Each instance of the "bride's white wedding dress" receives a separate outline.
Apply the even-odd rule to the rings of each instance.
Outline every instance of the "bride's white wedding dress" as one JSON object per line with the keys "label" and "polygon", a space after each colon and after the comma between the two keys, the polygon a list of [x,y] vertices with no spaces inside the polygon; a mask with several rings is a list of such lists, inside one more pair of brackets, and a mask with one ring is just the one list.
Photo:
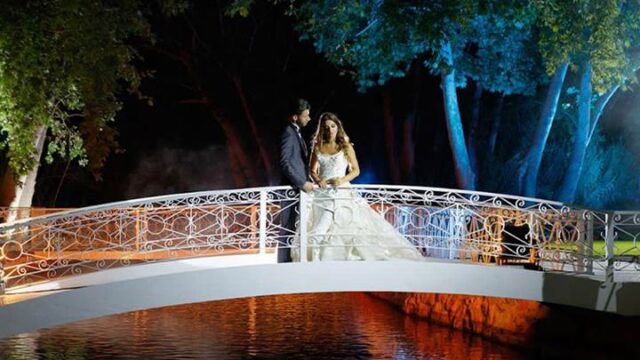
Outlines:
{"label": "bride's white wedding dress", "polygon": [[[423,258],[421,254],[411,242],[403,236],[377,212],[346,183],[336,188],[319,188],[313,191],[309,210],[308,227],[308,259],[313,261],[332,260],[377,260],[400,259],[418,260]],[[320,178],[326,180],[344,176],[349,165],[343,150],[333,155],[318,153],[319,173]],[[300,261],[299,235],[295,237],[292,249],[292,261]]]}

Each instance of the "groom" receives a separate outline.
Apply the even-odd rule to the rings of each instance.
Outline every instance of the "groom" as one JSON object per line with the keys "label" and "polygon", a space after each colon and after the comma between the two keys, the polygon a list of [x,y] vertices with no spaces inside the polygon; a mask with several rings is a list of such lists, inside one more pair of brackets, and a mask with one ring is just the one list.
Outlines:
{"label": "groom", "polygon": [[[280,137],[279,156],[279,161],[280,167],[283,177],[283,184],[292,186],[297,189],[302,191],[309,192],[313,190],[313,184],[309,180],[309,157],[307,145],[301,135],[300,129],[306,126],[310,120],[310,106],[309,102],[303,99],[296,99],[293,103],[289,105],[288,114],[288,123],[285,127]],[[285,262],[291,262],[290,250],[292,234],[295,233],[296,213],[296,207],[291,200],[281,202],[282,209],[280,215],[280,222],[282,229],[280,233],[278,251],[278,263]]]}

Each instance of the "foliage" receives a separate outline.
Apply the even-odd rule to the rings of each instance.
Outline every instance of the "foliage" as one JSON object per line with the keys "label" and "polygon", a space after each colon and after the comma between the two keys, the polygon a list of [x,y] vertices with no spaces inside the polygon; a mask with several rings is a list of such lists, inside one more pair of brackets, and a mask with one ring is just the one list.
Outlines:
{"label": "foliage", "polygon": [[592,119],[591,110],[593,103],[593,89],[597,95],[601,95],[625,82],[633,66],[629,58],[632,44],[637,44],[640,15],[640,6],[636,1],[618,0],[589,1],[584,0],[534,0],[539,13],[540,31],[540,48],[547,65],[547,71],[551,73],[570,64],[579,74],[581,81],[578,99],[577,130],[571,134],[575,141],[568,151],[571,155],[567,162],[560,162],[568,165],[563,173],[563,180],[559,186],[555,196],[560,200],[570,202],[574,201],[587,147],[589,129],[597,118]]}
{"label": "foliage", "polygon": [[638,198],[639,180],[637,169],[639,164],[630,153],[622,139],[616,139],[608,141],[600,137],[588,148],[585,158],[584,164],[576,196],[577,202],[592,208],[623,209],[630,205],[638,207],[638,204],[632,204],[631,200]]}
{"label": "foliage", "polygon": [[[391,78],[405,76],[412,65],[422,64],[436,75],[455,70],[457,86],[463,86],[466,79],[471,79],[493,93],[534,95],[537,86],[563,64],[581,65],[588,61],[593,70],[593,89],[600,94],[625,81],[630,69],[629,50],[638,44],[640,33],[640,3],[633,0],[538,0],[484,1],[480,2],[460,0],[410,1],[293,1],[273,1],[287,4],[289,13],[297,17],[297,28],[303,39],[311,40],[316,50],[345,72],[351,74],[361,90],[386,83]],[[540,196],[551,198],[560,176],[566,173],[567,154],[570,150],[575,131],[567,126],[575,126],[575,116],[567,113],[560,116],[568,119],[555,127],[540,175],[534,177],[542,179]],[[513,117],[521,128],[529,128],[519,136],[512,136],[518,143],[499,154],[506,164],[501,172],[507,175],[493,182],[505,181],[513,182],[515,170],[522,165],[522,157],[511,156],[527,152],[520,144],[535,132],[537,105],[523,116]],[[617,150],[589,151],[582,176],[591,176],[593,172],[617,182],[602,166]],[[253,0],[235,0],[230,13],[247,15]],[[594,198],[612,200],[614,195],[599,195],[594,192]],[[491,187],[505,188],[509,186],[495,183]],[[583,181],[579,191],[590,187]],[[539,140],[541,153],[545,143]]]}
{"label": "foliage", "polygon": [[[317,52],[324,54],[328,61],[350,73],[361,90],[386,83],[391,78],[404,77],[412,66],[424,66],[433,74],[442,76],[442,86],[449,142],[452,151],[457,182],[461,188],[475,189],[476,177],[467,150],[457,97],[456,88],[464,86],[469,76],[484,88],[508,94],[521,92],[533,93],[538,79],[531,70],[537,61],[527,51],[535,13],[527,0],[498,1],[442,0],[426,2],[399,2],[378,0],[365,2],[354,0],[346,1],[326,0],[298,2],[289,10],[297,19],[297,27],[302,39],[312,39]],[[251,6],[252,1],[235,1],[232,6],[243,7]],[[235,8],[228,13],[244,14],[248,13]]]}
{"label": "foliage", "polygon": [[[586,207],[601,209],[621,209],[628,205],[630,199],[638,198],[638,176],[637,172],[638,164],[627,147],[623,138],[608,138],[597,131],[586,153],[577,188],[575,202]],[[572,109],[572,94],[563,96],[559,118],[554,124],[554,128],[547,145],[541,169],[540,177],[541,181],[539,190],[542,197],[551,198],[565,175],[566,166],[572,146],[575,130],[576,116]]]}
{"label": "foliage", "polygon": [[532,7],[509,7],[498,13],[491,11],[475,17],[472,22],[468,42],[478,48],[475,53],[467,52],[466,56],[460,59],[461,67],[467,75],[491,92],[499,92],[506,95],[517,94],[534,95],[538,83],[544,80],[544,75],[541,69],[539,56],[533,31],[535,17]]}
{"label": "foliage", "polygon": [[630,68],[627,52],[633,45],[637,45],[640,27],[640,6],[636,0],[603,0],[599,1],[583,0],[534,0],[538,13],[540,32],[539,48],[546,63],[547,74],[552,74],[561,63],[579,64],[585,60],[589,60],[593,68],[593,87],[597,93],[602,94],[616,84],[622,83],[629,74]]}
{"label": "foliage", "polygon": [[[543,100],[532,96],[511,96],[505,102],[502,112],[502,118],[509,121],[501,121],[494,157],[484,163],[480,169],[479,188],[485,191],[513,194],[520,194],[519,183],[514,180],[521,164],[522,154],[526,153],[530,145],[528,140],[535,131],[538,109]],[[485,148],[484,142],[487,137],[479,137],[478,148]],[[480,125],[490,126],[489,121],[483,121]],[[486,133],[490,129],[485,129]]]}
{"label": "foliage", "polygon": [[[586,154],[576,195],[576,204],[597,209],[621,209],[639,206],[632,202],[640,196],[639,167],[638,160],[632,154],[634,150],[629,144],[630,140],[620,137],[612,137],[596,132]],[[496,160],[484,165],[480,186],[483,190],[504,193],[517,193],[513,179],[518,167],[517,158],[512,155],[527,151],[527,144],[521,140],[527,137],[535,130],[536,109],[540,106],[540,102],[531,96],[510,97],[509,105],[504,107],[504,118],[516,118],[520,121],[503,122],[499,145],[496,150]],[[548,141],[540,171],[539,198],[553,199],[553,195],[564,174],[575,131],[576,116],[574,111],[575,91],[570,91],[563,95],[554,127]]]}
{"label": "foliage", "polygon": [[301,33],[301,39],[312,39],[317,52],[324,54],[328,61],[337,65],[345,71],[350,72],[361,89],[383,84],[391,78],[404,76],[415,58],[429,49],[428,39],[422,37],[419,31],[421,19],[417,16],[408,16],[411,11],[405,13],[394,5],[387,5],[382,1],[363,2],[353,1],[315,1],[303,3],[297,11],[298,23],[297,28]]}
{"label": "foliage", "polygon": [[[125,89],[141,96],[138,90],[142,78],[147,75],[135,68],[135,62],[141,58],[133,46],[135,42],[153,42],[153,35],[146,17],[151,5],[141,0],[90,1],[67,0],[12,0],[3,2],[3,10],[0,14],[0,128],[4,135],[3,143],[7,148],[9,163],[16,176],[27,174],[40,160],[35,158],[33,142],[36,131],[43,126],[49,129],[49,143],[46,159],[50,162],[56,154],[65,158],[76,159],[82,164],[93,161],[93,170],[98,171],[115,144],[115,133],[110,124],[120,107],[116,94]],[[178,11],[185,6],[183,1],[158,1],[161,10],[167,13]]]}
{"label": "foliage", "polygon": [[[316,50],[345,72],[351,74],[361,90],[386,83],[391,78],[404,77],[413,63],[422,64],[435,74],[448,71],[452,65],[458,74],[457,85],[464,86],[467,76],[480,82],[483,87],[492,91],[511,93],[532,93],[539,78],[535,69],[537,58],[535,50],[531,50],[531,33],[535,13],[527,1],[487,1],[482,3],[466,0],[451,1],[443,0],[426,2],[362,1],[340,1],[334,0],[297,2],[276,0],[275,3],[288,3],[289,13],[297,17],[297,27],[302,39],[312,40]],[[227,14],[247,16],[253,1],[249,0],[236,0],[228,9]],[[447,61],[447,54],[443,52],[443,42],[450,43],[453,61]]]}

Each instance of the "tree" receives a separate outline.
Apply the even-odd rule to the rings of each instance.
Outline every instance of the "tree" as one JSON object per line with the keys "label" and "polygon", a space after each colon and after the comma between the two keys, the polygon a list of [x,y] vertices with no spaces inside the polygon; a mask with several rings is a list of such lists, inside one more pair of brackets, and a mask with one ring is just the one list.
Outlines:
{"label": "tree", "polygon": [[536,197],[538,173],[544,150],[551,128],[567,71],[571,66],[579,71],[580,83],[577,100],[578,113],[574,143],[569,162],[563,180],[554,197],[564,202],[573,202],[590,134],[594,124],[592,113],[593,89],[599,96],[624,81],[630,69],[628,51],[638,31],[638,3],[624,0],[611,0],[594,2],[585,0],[562,1],[550,0],[534,0],[538,14],[540,34],[539,47],[546,64],[547,72],[553,75],[533,140],[519,173],[524,176],[524,195]]}
{"label": "tree", "polygon": [[587,146],[590,144],[598,124],[607,106],[614,95],[621,89],[626,89],[626,84],[635,80],[633,76],[640,68],[640,47],[636,47],[627,52],[631,67],[631,78],[627,77],[621,82],[615,84],[603,94],[597,96],[593,105],[593,112],[588,135]]}
{"label": "tree", "polygon": [[54,156],[77,160],[83,165],[90,164],[96,178],[105,160],[117,145],[115,138],[116,133],[111,124],[120,105],[116,95],[125,89],[144,98],[138,89],[144,74],[134,65],[140,58],[135,48],[135,42],[152,42],[154,38],[145,15],[153,8],[169,13],[178,11],[185,6],[179,0],[157,1],[152,5],[140,0],[92,1],[56,0],[11,0],[3,3],[3,10],[0,14],[0,126],[9,164],[18,184],[13,205],[30,206],[32,189],[26,189],[27,196],[20,196],[25,184],[33,187],[46,135],[48,139],[46,161],[53,161]]}
{"label": "tree", "polygon": [[[394,2],[374,1],[370,2],[348,1],[308,1],[299,3],[290,2],[288,12],[298,18],[297,30],[301,33],[301,38],[312,40],[317,51],[325,55],[326,59],[352,75],[361,90],[383,84],[393,77],[404,77],[414,62],[421,64],[440,77],[449,141],[453,156],[457,182],[461,188],[476,189],[476,175],[471,165],[465,141],[456,89],[465,85],[467,76],[475,79],[484,87],[494,91],[519,92],[513,84],[516,77],[513,73],[503,72],[503,79],[498,76],[498,66],[506,66],[502,59],[515,65],[519,57],[499,56],[504,50],[527,49],[521,43],[528,38],[532,14],[526,1],[491,1],[481,4],[471,1]],[[246,14],[253,1],[238,0],[230,7],[229,14]],[[494,32],[486,31],[494,36],[494,42],[484,41],[474,31],[483,26],[495,26]],[[525,35],[511,37],[513,41],[502,42],[495,41],[500,32],[508,29]],[[492,76],[481,76],[481,72],[492,66]],[[514,72],[520,75],[526,73],[518,69]],[[480,49],[473,52],[471,44]],[[489,60],[488,54],[496,55]]]}
{"label": "tree", "polygon": [[[627,136],[628,132],[620,134],[609,132],[605,134],[601,131],[596,131],[585,156],[579,183],[577,187],[575,201],[582,206],[597,209],[625,209],[638,204],[633,205],[638,193],[638,162],[631,148],[632,137]],[[540,172],[540,180],[538,186],[540,195],[544,197],[552,197],[565,176],[566,162],[574,145],[575,133],[577,131],[578,113],[575,108],[575,96],[578,90],[575,88],[573,96],[563,96],[549,141],[545,149],[545,157]]]}
{"label": "tree", "polygon": [[632,68],[628,50],[638,41],[640,7],[637,2],[622,0],[593,1],[577,0],[569,2],[544,0],[536,2],[543,25],[541,40],[541,47],[548,66],[553,67],[561,63],[574,65],[579,74],[580,82],[577,99],[578,114],[574,142],[563,180],[555,195],[557,199],[566,202],[574,201],[588,143],[590,130],[594,123],[593,112],[594,91],[597,97],[604,95],[611,89],[624,82]]}
{"label": "tree", "polygon": [[[150,51],[159,53],[179,66],[173,71],[183,72],[186,76],[177,83],[172,83],[167,85],[189,90],[180,96],[178,103],[188,105],[198,105],[204,108],[223,133],[234,182],[237,187],[262,186],[265,182],[274,183],[278,181],[268,146],[270,140],[265,132],[266,124],[254,111],[255,88],[251,88],[251,76],[256,68],[265,68],[272,64],[265,60],[265,55],[260,53],[265,48],[272,49],[262,43],[264,34],[268,32],[269,22],[277,21],[272,12],[254,11],[250,19],[228,19],[223,16],[224,8],[218,4],[205,3],[196,4],[182,17],[163,23],[163,28],[172,30],[153,46],[149,47]],[[227,94],[235,94],[241,110],[235,112]],[[268,70],[277,72],[278,67],[274,66]],[[204,28],[198,24],[207,24]],[[277,85],[269,84],[272,88]]]}
{"label": "tree", "polygon": [[[361,3],[356,1],[345,2],[318,1],[303,3],[296,11],[299,21],[298,29],[304,38],[312,38],[317,51],[324,54],[330,62],[353,71],[354,79],[362,90],[377,85],[382,85],[391,78],[405,76],[415,59],[441,77],[442,90],[449,141],[453,156],[456,178],[459,186],[466,189],[476,189],[476,176],[471,167],[467,150],[457,97],[456,88],[464,83],[464,74],[457,74],[457,61],[465,45],[464,30],[476,8],[471,2],[438,2],[415,6],[379,1]],[[429,51],[435,56],[427,56]]]}
{"label": "tree", "polygon": [[475,83],[472,112],[472,116],[467,145],[469,150],[471,163],[476,165],[472,166],[477,173],[478,160],[475,147],[480,118],[481,97],[483,92],[487,91],[498,94],[498,99],[488,141],[488,155],[492,156],[495,147],[504,97],[515,94],[528,95],[534,95],[538,85],[546,80],[543,73],[540,69],[540,57],[537,51],[536,42],[533,32],[535,17],[534,9],[526,3],[520,3],[519,6],[496,7],[495,11],[485,11],[475,17],[471,24],[468,42],[476,48],[476,52],[467,52],[467,56],[461,58],[461,66],[465,72]]}
{"label": "tree", "polygon": [[558,66],[558,68],[553,71],[553,75],[547,88],[546,95],[530,145],[523,160],[521,160],[517,173],[517,193],[523,192],[525,196],[533,197],[537,195],[536,187],[540,166],[546,145],[556,113],[557,107],[565,77],[568,69],[568,63],[563,63]]}

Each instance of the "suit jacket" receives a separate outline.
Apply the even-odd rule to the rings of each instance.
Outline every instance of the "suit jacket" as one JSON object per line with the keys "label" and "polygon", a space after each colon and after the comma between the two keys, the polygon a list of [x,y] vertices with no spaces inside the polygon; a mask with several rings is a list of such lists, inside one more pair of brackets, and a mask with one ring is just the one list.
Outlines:
{"label": "suit jacket", "polygon": [[297,131],[293,124],[289,123],[284,129],[280,137],[279,158],[280,167],[283,177],[283,183],[301,189],[308,178],[309,170],[308,151],[304,141]]}

